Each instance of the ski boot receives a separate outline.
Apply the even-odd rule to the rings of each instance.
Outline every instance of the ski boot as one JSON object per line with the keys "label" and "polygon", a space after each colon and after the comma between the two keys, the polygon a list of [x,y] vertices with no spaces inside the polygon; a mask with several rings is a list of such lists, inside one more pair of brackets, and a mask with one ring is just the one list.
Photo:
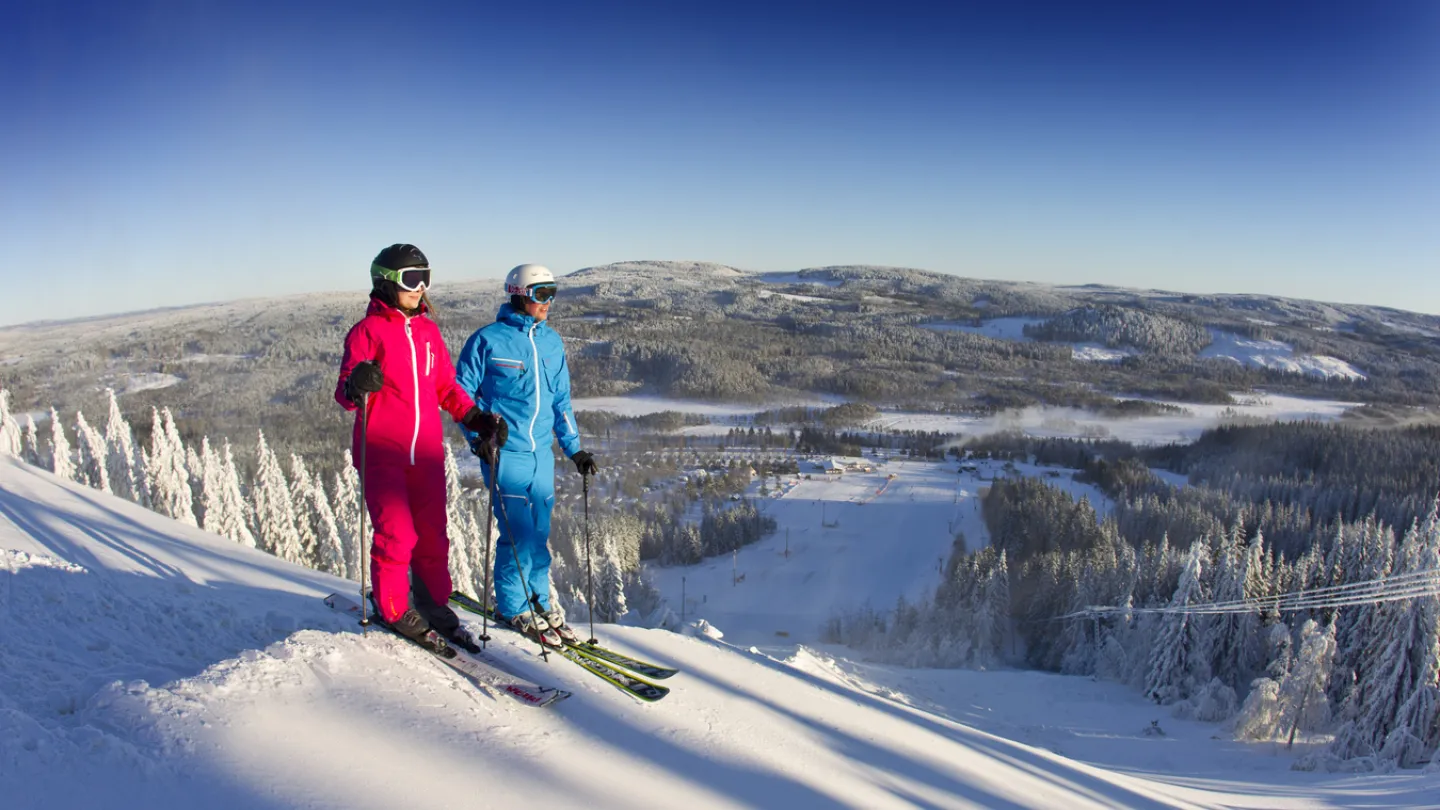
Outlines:
{"label": "ski boot", "polygon": [[543,617],[532,611],[527,610],[509,618],[508,622],[514,629],[546,646],[559,649],[565,645],[562,638],[548,623]]}
{"label": "ski boot", "polygon": [[563,612],[557,607],[541,614],[542,618],[561,639],[564,644],[579,644],[579,638],[572,628],[566,623]]}
{"label": "ski boot", "polygon": [[482,648],[476,639],[475,634],[462,625],[459,625],[447,638],[450,644],[471,654],[478,654],[482,652]]}
{"label": "ski boot", "polygon": [[377,619],[398,633],[413,641],[433,653],[447,657],[454,655],[445,638],[432,628],[416,610],[410,608],[394,622],[384,622],[383,618],[377,614]]}

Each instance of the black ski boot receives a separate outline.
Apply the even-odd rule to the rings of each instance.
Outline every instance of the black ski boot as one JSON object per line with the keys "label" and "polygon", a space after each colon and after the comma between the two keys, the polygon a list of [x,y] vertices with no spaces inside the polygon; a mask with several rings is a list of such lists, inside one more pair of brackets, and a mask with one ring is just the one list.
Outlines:
{"label": "black ski boot", "polygon": [[434,654],[454,656],[454,651],[450,650],[445,638],[431,628],[415,609],[409,608],[405,613],[389,626],[398,633],[410,639]]}

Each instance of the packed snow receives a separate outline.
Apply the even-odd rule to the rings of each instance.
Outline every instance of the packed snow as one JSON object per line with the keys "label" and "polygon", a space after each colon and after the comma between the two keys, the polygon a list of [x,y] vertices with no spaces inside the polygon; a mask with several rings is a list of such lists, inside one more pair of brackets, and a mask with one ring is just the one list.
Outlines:
{"label": "packed snow", "polygon": [[1291,373],[1312,375],[1327,378],[1342,378],[1356,380],[1366,380],[1366,375],[1345,361],[1327,355],[1297,355],[1291,345],[1281,341],[1264,339],[1250,339],[1222,330],[1211,329],[1212,343],[1200,352],[1200,357],[1211,359],[1225,359],[1247,366],[1271,369]]}
{"label": "packed snow", "polygon": [[819,297],[776,292],[762,289],[757,292],[757,296],[761,298],[775,297],[791,301],[811,303],[818,302],[829,302],[830,299]]}
{"label": "packed snow", "polygon": [[[389,808],[412,805],[421,797],[464,806],[657,807],[1071,808],[1132,807],[1413,807],[1429,804],[1440,789],[1440,774],[1351,777],[1289,771],[1287,755],[1212,739],[1215,727],[1167,719],[1164,737],[1144,735],[1155,709],[1121,686],[1037,673],[914,671],[850,663],[837,651],[798,647],[779,657],[740,648],[698,628],[694,635],[600,625],[598,635],[619,650],[680,667],[670,698],[643,706],[564,661],[542,664],[518,637],[496,631],[490,654],[525,674],[576,693],[547,711],[524,708],[473,686],[416,648],[377,631],[361,636],[353,621],[323,607],[320,596],[356,585],[286,563],[7,458],[0,461],[0,783],[8,808]],[[919,483],[909,492],[941,500],[954,492]]]}
{"label": "packed snow", "polygon": [[184,380],[176,375],[165,373],[135,373],[118,375],[114,381],[114,386],[119,394],[130,394],[148,391],[160,390],[180,384]]}

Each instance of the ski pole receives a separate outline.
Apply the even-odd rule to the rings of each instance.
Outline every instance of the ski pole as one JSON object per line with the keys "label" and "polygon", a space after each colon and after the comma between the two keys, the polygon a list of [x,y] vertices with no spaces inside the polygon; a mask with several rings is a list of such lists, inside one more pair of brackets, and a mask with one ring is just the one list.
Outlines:
{"label": "ski pole", "polygon": [[364,393],[360,405],[361,429],[360,454],[360,532],[358,540],[360,546],[361,562],[361,572],[360,599],[362,611],[361,623],[363,635],[370,622],[368,612],[368,596],[369,548],[366,539],[366,522],[368,507],[365,497],[366,487],[366,455],[368,440],[368,409],[369,393]]}
{"label": "ski pole", "polygon": [[[498,448],[492,466],[492,504],[498,504],[505,531],[510,535],[512,552],[517,571],[527,603],[533,612],[538,610],[539,606],[537,597],[531,593],[520,560],[515,536],[508,518],[508,513],[503,499],[499,494],[498,480],[500,469]],[[542,660],[548,663],[548,649],[537,633],[536,641],[539,648]],[[538,614],[531,613],[533,618],[538,618]]]}
{"label": "ski pole", "polygon": [[593,569],[591,550],[592,546],[589,511],[589,474],[582,474],[582,486],[584,507],[587,575],[587,599],[589,610],[590,637],[588,643],[593,646],[598,644],[594,629]]}
{"label": "ski pole", "polygon": [[490,638],[488,634],[488,610],[493,609],[491,598],[491,589],[493,578],[492,541],[493,541],[495,500],[493,490],[488,493],[490,497],[489,509],[485,513],[486,526],[485,535],[485,546],[483,578],[484,602],[487,611],[482,613],[482,633],[480,639],[483,649]]}

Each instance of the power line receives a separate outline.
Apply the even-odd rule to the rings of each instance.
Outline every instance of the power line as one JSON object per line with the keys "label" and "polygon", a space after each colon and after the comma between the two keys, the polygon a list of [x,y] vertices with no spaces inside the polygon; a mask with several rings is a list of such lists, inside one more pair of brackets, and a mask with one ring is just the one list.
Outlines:
{"label": "power line", "polygon": [[1175,606],[1137,608],[1118,606],[1094,606],[1057,617],[1053,620],[1063,620],[1121,614],[1141,614],[1239,615],[1269,611],[1290,612],[1382,603],[1429,597],[1440,597],[1440,567],[1334,586],[1328,586],[1263,597]]}

